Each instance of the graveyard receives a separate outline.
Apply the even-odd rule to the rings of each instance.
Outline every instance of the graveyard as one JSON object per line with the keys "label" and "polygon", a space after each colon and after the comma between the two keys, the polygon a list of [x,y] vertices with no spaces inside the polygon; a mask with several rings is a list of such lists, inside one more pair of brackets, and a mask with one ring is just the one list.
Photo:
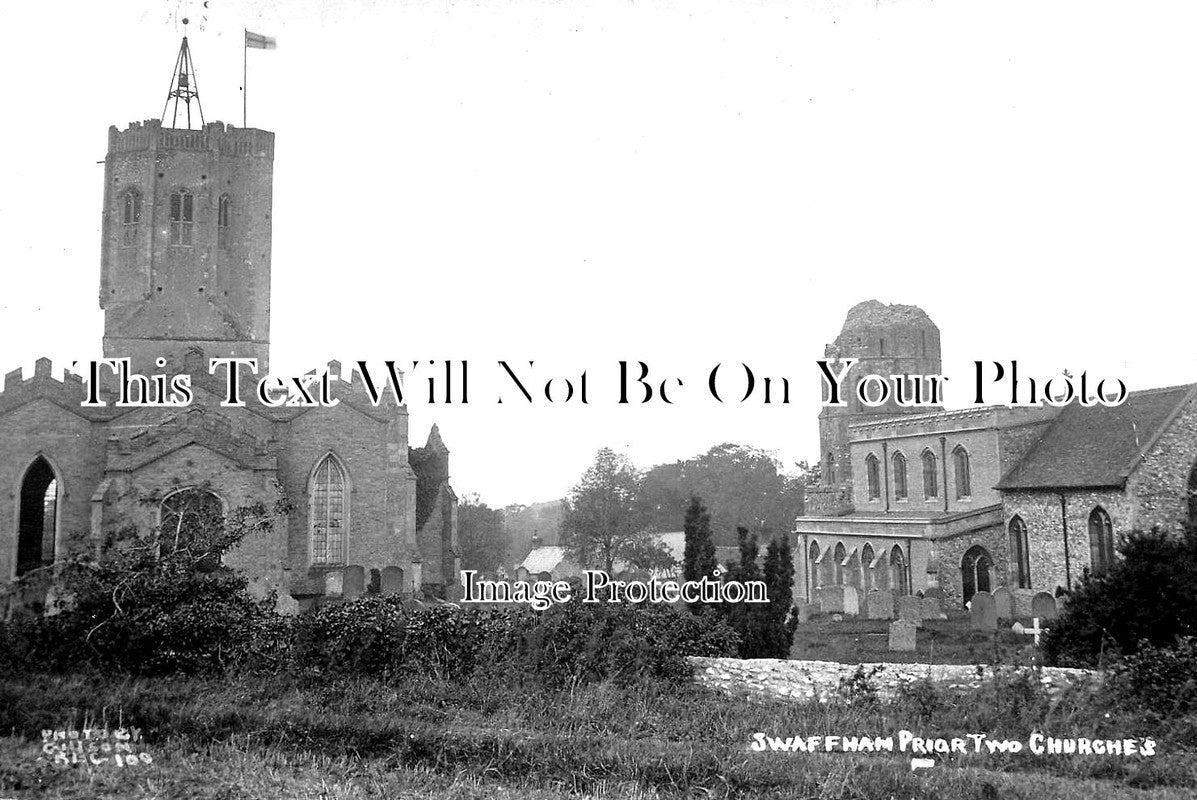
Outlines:
{"label": "graveyard", "polygon": [[1057,614],[1057,600],[1044,593],[1035,596],[1026,591],[1019,596],[1004,588],[995,593],[979,592],[971,602],[971,608],[956,608],[930,593],[927,597],[910,596],[895,598],[888,592],[869,592],[862,599],[853,587],[833,586],[820,589],[817,603],[799,605],[799,620],[789,658],[846,663],[915,663],[957,665],[973,664],[1018,666],[1038,664],[1035,631],[1046,631]]}

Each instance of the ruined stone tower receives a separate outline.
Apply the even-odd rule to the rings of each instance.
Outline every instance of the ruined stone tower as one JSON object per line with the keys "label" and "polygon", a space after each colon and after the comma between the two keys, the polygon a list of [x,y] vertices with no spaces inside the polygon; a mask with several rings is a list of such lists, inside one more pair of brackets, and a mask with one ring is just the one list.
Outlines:
{"label": "ruined stone tower", "polygon": [[272,186],[274,133],[255,129],[239,129],[214,121],[197,130],[164,127],[158,119],[132,124],[125,130],[109,128],[103,207],[100,304],[105,313],[103,348],[106,357],[129,357],[136,371],[152,372],[159,356],[178,362],[192,346],[201,348],[208,357],[257,357],[261,374],[268,370]]}
{"label": "ruined stone tower", "polygon": [[923,413],[934,409],[901,407],[892,401],[875,408],[863,406],[856,395],[856,385],[863,376],[871,374],[883,375],[941,374],[940,334],[937,326],[919,307],[907,305],[887,305],[875,300],[858,303],[849,312],[839,336],[825,348],[825,357],[833,359],[857,358],[859,362],[853,367],[845,384],[847,405],[840,407],[825,406],[819,416],[821,483],[819,490],[808,494],[808,513],[846,513],[851,510],[852,480],[849,452],[849,428],[851,424],[909,413]]}

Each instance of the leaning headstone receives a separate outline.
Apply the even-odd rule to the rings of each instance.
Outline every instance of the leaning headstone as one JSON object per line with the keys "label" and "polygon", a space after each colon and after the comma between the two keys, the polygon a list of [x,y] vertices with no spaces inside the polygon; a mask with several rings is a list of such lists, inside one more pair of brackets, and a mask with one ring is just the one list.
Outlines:
{"label": "leaning headstone", "polygon": [[859,614],[859,591],[853,586],[847,585],[842,587],[843,591],[843,614],[855,616]]}
{"label": "leaning headstone", "polygon": [[898,597],[898,619],[908,621],[913,623],[917,626],[921,626],[923,618],[922,598],[911,595],[906,595]]}
{"label": "leaning headstone", "polygon": [[362,595],[365,589],[365,572],[364,567],[357,565],[351,565],[344,568],[343,597],[348,600],[352,600]]}
{"label": "leaning headstone", "polygon": [[385,595],[400,594],[403,590],[403,570],[396,566],[387,566],[381,572],[381,593]]}
{"label": "leaning headstone", "polygon": [[1012,593],[1009,589],[1003,587],[996,590],[993,595],[997,617],[1001,620],[1010,620],[1014,619],[1014,601]]}
{"label": "leaning headstone", "polygon": [[892,620],[894,616],[894,596],[889,590],[872,590],[865,597],[865,616],[869,619]]}
{"label": "leaning headstone", "polygon": [[947,618],[947,614],[943,611],[940,599],[927,595],[921,601],[922,613],[922,617],[925,621],[929,619],[936,620],[943,620]]}
{"label": "leaning headstone", "polygon": [[1053,620],[1057,618],[1058,614],[1057,604],[1055,598],[1050,594],[1046,592],[1040,592],[1033,597],[1032,605],[1031,616],[1044,620]]}
{"label": "leaning headstone", "polygon": [[888,650],[898,652],[912,652],[916,650],[917,625],[912,621],[900,619],[891,623],[889,627]]}
{"label": "leaning headstone", "polygon": [[1026,589],[1015,589],[1011,591],[1013,602],[1013,614],[1015,619],[1030,619],[1032,616],[1032,602],[1036,592]]}
{"label": "leaning headstone", "polygon": [[329,570],[324,573],[324,596],[331,598],[340,598],[343,594],[343,572],[340,570]]}
{"label": "leaning headstone", "polygon": [[971,629],[988,631],[997,630],[997,615],[993,596],[987,592],[982,591],[974,594],[971,599],[970,608]]}

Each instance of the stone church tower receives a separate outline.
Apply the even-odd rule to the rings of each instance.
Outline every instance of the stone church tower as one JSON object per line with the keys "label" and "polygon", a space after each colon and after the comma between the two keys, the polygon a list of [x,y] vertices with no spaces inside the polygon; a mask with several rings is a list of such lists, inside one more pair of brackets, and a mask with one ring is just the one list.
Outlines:
{"label": "stone church tower", "polygon": [[[269,371],[273,132],[203,122],[185,36],[170,93],[176,105],[171,125],[155,119],[109,130],[105,173],[99,302],[105,316],[103,348],[106,358],[128,358],[135,374],[189,375],[194,401],[184,406],[119,405],[112,385],[100,386],[100,405],[86,404],[85,383],[69,373],[58,380],[48,359],[38,360],[33,376],[9,372],[0,391],[0,591],[15,578],[51,574],[54,563],[81,552],[100,556],[130,535],[152,541],[170,527],[178,537],[199,520],[257,504],[288,509],[267,532],[253,534],[227,555],[224,563],[245,573],[255,593],[275,592],[287,610],[372,591],[452,598],[460,594],[456,496],[449,483],[449,451],[435,425],[424,448],[410,445],[407,410],[384,393],[382,403],[371,403],[363,385],[334,361],[309,372],[330,374],[338,405],[263,404],[248,390],[243,407],[223,407],[223,375],[209,375],[209,359],[234,356],[258,359],[259,376]],[[189,124],[194,100],[201,128],[173,128],[183,101]]]}
{"label": "stone church tower", "polygon": [[875,300],[858,303],[849,311],[840,334],[825,350],[825,357],[831,359],[858,359],[845,384],[847,406],[824,406],[819,415],[821,485],[807,491],[807,513],[829,515],[848,513],[852,510],[853,482],[849,445],[849,425],[912,413],[925,413],[938,407],[911,408],[899,406],[893,399],[878,408],[861,405],[856,393],[858,381],[865,375],[926,375],[942,373],[939,329],[921,308],[907,305],[887,305]]}
{"label": "stone church tower", "polygon": [[199,130],[164,129],[157,119],[124,129],[109,128],[105,175],[101,257],[100,305],[105,314],[104,347],[105,357],[129,357],[136,372],[152,372],[156,357],[178,360],[189,346],[199,347],[211,357],[257,357],[260,371],[267,372],[269,342],[272,190],[274,134],[267,131],[235,128],[212,122]]}

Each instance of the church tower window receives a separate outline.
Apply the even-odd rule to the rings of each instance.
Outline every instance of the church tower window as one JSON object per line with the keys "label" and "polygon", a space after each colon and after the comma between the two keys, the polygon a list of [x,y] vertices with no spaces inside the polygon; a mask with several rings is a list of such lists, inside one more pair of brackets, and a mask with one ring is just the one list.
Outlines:
{"label": "church tower window", "polygon": [[962,446],[957,446],[953,452],[953,458],[955,471],[956,491],[956,499],[964,499],[971,497],[971,479],[969,457],[967,450]]}
{"label": "church tower window", "polygon": [[908,499],[907,475],[907,462],[905,456],[900,452],[896,452],[893,457],[894,479],[894,486],[895,496],[897,500],[904,500]]}
{"label": "church tower window", "polygon": [[938,473],[937,460],[934,454],[929,450],[925,450],[921,457],[923,477],[923,491],[925,499],[938,498]]}
{"label": "church tower window", "polygon": [[866,458],[868,497],[871,500],[876,500],[880,498],[880,482],[879,465],[878,460],[875,455],[869,454]]}
{"label": "church tower window", "polygon": [[194,206],[194,196],[186,190],[180,190],[171,195],[170,204],[170,245],[175,246],[190,247],[193,243]]}
{"label": "church tower window", "polygon": [[1089,519],[1090,555],[1091,570],[1096,573],[1102,573],[1109,569],[1113,562],[1114,552],[1114,542],[1112,520],[1106,511],[1098,505],[1091,513]]}
{"label": "church tower window", "polygon": [[1020,516],[1014,515],[1009,524],[1009,555],[1011,570],[1011,578],[1018,588],[1031,589],[1028,538],[1027,529],[1025,523]]}
{"label": "church tower window", "polygon": [[123,194],[121,215],[122,225],[122,238],[121,243],[122,247],[132,247],[136,242],[142,210],[142,195],[135,189],[130,188]]}
{"label": "church tower window", "polygon": [[222,248],[228,247],[228,236],[231,214],[231,198],[226,194],[220,197],[218,203],[217,226],[218,242],[218,246]]}
{"label": "church tower window", "polygon": [[321,460],[312,475],[309,494],[310,501],[311,559],[314,564],[340,565],[346,563],[346,544],[348,523],[347,484],[346,473],[336,458],[330,453]]}

